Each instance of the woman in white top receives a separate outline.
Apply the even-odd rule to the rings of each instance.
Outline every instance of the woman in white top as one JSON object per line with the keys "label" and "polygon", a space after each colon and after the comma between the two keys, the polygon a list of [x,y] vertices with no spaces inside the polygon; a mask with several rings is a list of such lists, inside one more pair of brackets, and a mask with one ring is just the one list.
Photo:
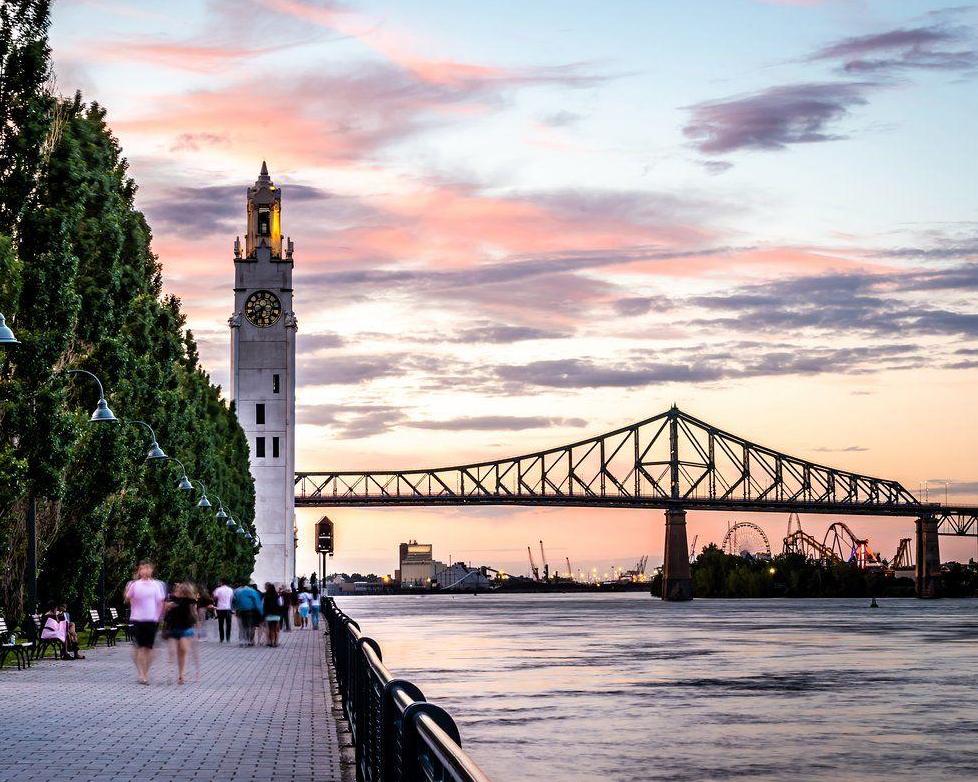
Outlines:
{"label": "woman in white top", "polygon": [[307,591],[303,590],[298,596],[299,604],[298,608],[300,619],[300,627],[303,628],[307,627],[310,610],[310,604],[313,596]]}
{"label": "woman in white top", "polygon": [[319,626],[321,602],[320,597],[320,593],[318,587],[314,586],[311,591],[310,612],[311,623],[314,630],[318,630]]}

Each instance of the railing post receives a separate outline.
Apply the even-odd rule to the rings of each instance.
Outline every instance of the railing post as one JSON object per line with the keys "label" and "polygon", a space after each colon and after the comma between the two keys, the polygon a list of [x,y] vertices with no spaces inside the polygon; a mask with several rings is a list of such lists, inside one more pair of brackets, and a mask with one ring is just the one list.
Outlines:
{"label": "railing post", "polygon": [[457,745],[461,746],[460,734],[454,722],[445,710],[433,704],[425,702],[415,702],[408,706],[403,713],[401,720],[403,757],[406,765],[405,774],[400,778],[405,782],[427,781],[430,777],[425,773],[424,763],[428,753],[422,748],[423,743],[420,739],[417,721],[422,714],[430,717]]}
{"label": "railing post", "polygon": [[[405,774],[402,735],[402,727],[399,721],[400,717],[395,699],[397,691],[401,691],[415,702],[422,702],[426,700],[421,690],[409,681],[398,679],[392,679],[386,684],[382,696],[381,725],[382,741],[382,765],[380,778],[385,782],[403,779]],[[398,753],[397,748],[400,743],[402,752]]]}

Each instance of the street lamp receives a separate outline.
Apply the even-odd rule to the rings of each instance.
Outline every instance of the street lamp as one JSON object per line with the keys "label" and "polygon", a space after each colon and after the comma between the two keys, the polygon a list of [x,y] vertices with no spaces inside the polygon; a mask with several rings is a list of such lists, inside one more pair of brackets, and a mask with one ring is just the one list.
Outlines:
{"label": "street lamp", "polygon": [[212,506],[207,496],[205,484],[201,481],[197,480],[197,484],[201,489],[202,494],[196,505],[197,508],[202,509],[206,509],[212,507]]}
{"label": "street lamp", "polygon": [[177,463],[180,467],[182,472],[182,476],[178,484],[177,488],[183,491],[189,492],[193,490],[193,486],[187,475],[187,472],[184,464],[178,459],[171,456],[171,460]]}
{"label": "street lamp", "polygon": [[92,378],[98,386],[99,390],[99,398],[97,406],[90,419],[91,422],[117,422],[118,420],[109,407],[106,400],[103,387],[98,377],[92,373],[86,370],[76,369],[67,370],[67,374],[83,374]]}
{"label": "street lamp", "polygon": [[[219,508],[214,517],[219,521],[224,521],[229,518],[228,513],[225,511],[222,498],[214,493],[213,496],[217,499],[219,504]],[[198,507],[205,507],[203,506],[198,504]]]}
{"label": "street lamp", "polygon": [[141,420],[135,419],[123,419],[123,423],[132,423],[139,424],[147,428],[151,435],[152,441],[145,458],[145,462],[164,461],[169,458],[159,445],[157,441],[155,433],[152,427],[147,423]]}
{"label": "street lamp", "polygon": [[0,314],[0,345],[8,345],[19,344],[19,341],[15,337],[11,329],[6,325],[5,318],[1,312]]}
{"label": "street lamp", "polygon": [[[27,603],[31,610],[36,610],[37,602],[37,572],[36,497],[32,491],[28,499],[26,519],[27,547],[26,577],[27,585]],[[86,370],[67,370],[66,374],[83,374],[95,380],[99,390],[99,400],[96,408],[89,420],[94,423],[112,423],[118,420],[112,412],[105,399],[104,388],[99,378],[94,374]],[[4,316],[0,313],[0,345],[10,345],[19,344],[11,329],[6,324]]]}

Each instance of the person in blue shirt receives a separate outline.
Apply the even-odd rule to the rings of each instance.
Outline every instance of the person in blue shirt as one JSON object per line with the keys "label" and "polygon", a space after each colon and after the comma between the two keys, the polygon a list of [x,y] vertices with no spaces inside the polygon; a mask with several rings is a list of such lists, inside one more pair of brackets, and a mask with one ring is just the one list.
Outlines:
{"label": "person in blue shirt", "polygon": [[235,589],[232,601],[232,608],[239,619],[239,646],[254,646],[255,629],[262,620],[263,616],[261,595],[254,585],[245,585]]}

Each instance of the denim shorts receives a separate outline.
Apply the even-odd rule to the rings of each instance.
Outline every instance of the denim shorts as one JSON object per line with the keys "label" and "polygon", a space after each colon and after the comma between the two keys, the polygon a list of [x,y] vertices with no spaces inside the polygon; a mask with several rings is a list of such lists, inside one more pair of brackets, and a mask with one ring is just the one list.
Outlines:
{"label": "denim shorts", "polygon": [[188,628],[184,629],[171,629],[169,632],[169,637],[174,639],[193,638],[195,634],[194,628]]}

